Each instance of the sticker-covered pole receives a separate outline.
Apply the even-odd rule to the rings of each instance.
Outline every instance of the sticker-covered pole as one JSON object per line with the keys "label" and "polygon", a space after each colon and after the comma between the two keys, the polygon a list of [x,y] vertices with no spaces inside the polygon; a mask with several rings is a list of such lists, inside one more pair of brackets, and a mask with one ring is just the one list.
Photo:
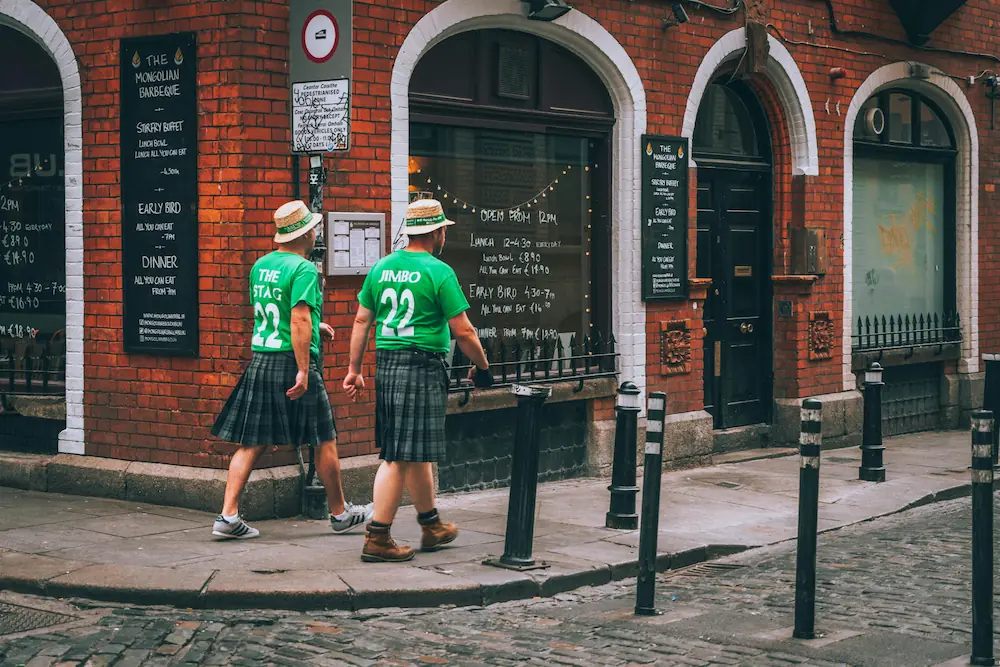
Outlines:
{"label": "sticker-covered pole", "polygon": [[659,613],[654,605],[661,475],[662,475],[662,447],[664,439],[664,429],[666,395],[662,392],[652,392],[647,399],[647,430],[645,451],[639,550],[638,575],[635,615],[651,616]]}
{"label": "sticker-covered pole", "polygon": [[794,631],[793,636],[799,639],[814,639],[817,535],[820,460],[822,437],[822,403],[815,399],[805,399],[801,409],[800,455],[800,472],[796,574]]}
{"label": "sticker-covered pole", "polygon": [[995,665],[993,646],[994,637],[993,624],[993,588],[994,584],[993,565],[993,413],[985,410],[974,412],[972,416],[972,582],[972,649],[970,665]]}

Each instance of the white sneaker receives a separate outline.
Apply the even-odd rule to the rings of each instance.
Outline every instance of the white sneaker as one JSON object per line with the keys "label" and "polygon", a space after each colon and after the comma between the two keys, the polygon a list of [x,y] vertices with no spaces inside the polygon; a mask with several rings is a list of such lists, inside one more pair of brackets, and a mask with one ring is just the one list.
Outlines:
{"label": "white sneaker", "polygon": [[229,539],[249,539],[259,537],[259,531],[245,523],[241,517],[237,515],[231,522],[227,521],[220,513],[215,522],[213,528],[213,535]]}
{"label": "white sneaker", "polygon": [[359,506],[349,503],[345,503],[345,511],[339,518],[331,514],[330,519],[332,531],[336,534],[342,534],[367,523],[371,520],[374,512],[372,503],[363,506]]}

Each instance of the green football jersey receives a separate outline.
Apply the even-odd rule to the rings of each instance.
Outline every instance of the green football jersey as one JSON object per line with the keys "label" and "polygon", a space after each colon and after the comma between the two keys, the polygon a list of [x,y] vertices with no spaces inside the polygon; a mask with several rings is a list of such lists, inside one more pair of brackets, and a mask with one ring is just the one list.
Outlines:
{"label": "green football jersey", "polygon": [[319,330],[323,297],[318,272],[314,264],[301,256],[294,253],[275,251],[260,258],[252,267],[250,279],[250,295],[254,313],[254,328],[251,348],[255,352],[293,352],[291,329],[291,314],[293,307],[301,303],[306,303],[312,311],[312,333],[310,350],[313,355],[318,356],[320,339]]}
{"label": "green football jersey", "polygon": [[445,354],[450,350],[449,320],[467,310],[469,306],[453,269],[429,253],[400,250],[381,259],[369,272],[359,294],[359,304],[375,313],[376,348],[389,350],[414,348]]}

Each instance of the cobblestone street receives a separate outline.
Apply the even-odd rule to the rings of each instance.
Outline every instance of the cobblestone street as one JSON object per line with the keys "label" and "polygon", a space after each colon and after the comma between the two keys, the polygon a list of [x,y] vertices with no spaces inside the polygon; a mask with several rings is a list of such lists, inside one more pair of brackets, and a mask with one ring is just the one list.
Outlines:
{"label": "cobblestone street", "polygon": [[817,628],[822,636],[810,642],[791,641],[795,547],[791,542],[660,577],[656,600],[665,615],[644,620],[632,617],[635,579],[542,599],[475,608],[296,614],[279,612],[178,610],[162,608],[133,608],[9,595],[0,600],[74,616],[53,618],[64,624],[0,639],[1,667],[188,665],[504,665],[527,664],[572,665],[916,665],[967,664],[970,624],[970,507],[968,499],[941,503],[828,534],[820,538]]}

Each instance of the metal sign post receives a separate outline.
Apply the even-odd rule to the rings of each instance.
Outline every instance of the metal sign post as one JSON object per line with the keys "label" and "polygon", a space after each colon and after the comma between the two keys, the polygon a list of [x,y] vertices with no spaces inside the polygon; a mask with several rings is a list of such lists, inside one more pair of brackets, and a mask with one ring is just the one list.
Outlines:
{"label": "metal sign post", "polygon": [[[309,155],[309,207],[315,213],[323,214],[323,199],[327,173],[323,161],[324,153],[348,150],[350,145],[350,87],[352,71],[353,33],[353,0],[290,0],[290,88],[293,160],[299,160],[301,154]],[[325,491],[315,475],[315,450],[310,446],[310,465],[303,481],[303,505],[306,515],[317,518],[325,514]],[[317,228],[317,241],[310,259],[317,265],[322,287],[325,282],[325,257],[327,250],[323,224]],[[323,366],[322,355],[318,363]]]}

